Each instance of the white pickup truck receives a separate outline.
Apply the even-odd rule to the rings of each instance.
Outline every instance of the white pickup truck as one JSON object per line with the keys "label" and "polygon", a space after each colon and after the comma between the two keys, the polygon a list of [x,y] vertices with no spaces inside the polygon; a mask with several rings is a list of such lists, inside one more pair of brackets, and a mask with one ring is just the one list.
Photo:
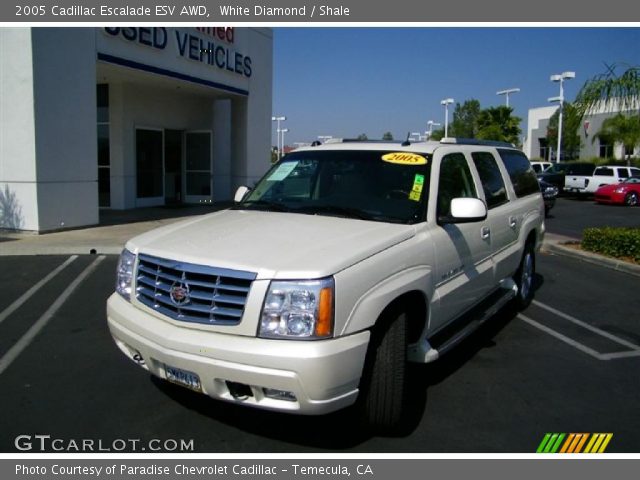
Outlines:
{"label": "white pickup truck", "polygon": [[[607,185],[617,184],[630,177],[635,177],[640,178],[640,169],[635,167],[617,166],[613,164],[608,166],[600,166],[595,169],[590,177],[575,180],[576,187],[574,189],[577,193],[594,194],[598,188]],[[569,186],[570,176],[566,177],[566,186]],[[583,183],[583,187],[579,188]]]}
{"label": "white pickup truck", "polygon": [[394,430],[404,418],[411,383],[406,362],[430,362],[441,356],[509,301],[522,308],[531,301],[534,291],[535,254],[544,236],[544,207],[536,177],[525,155],[508,145],[477,142],[462,144],[451,138],[443,141],[411,144],[346,142],[299,149],[282,158],[253,189],[239,188],[236,207],[154,230],[128,241],[119,261],[116,290],[107,303],[108,324],[116,344],[127,357],[157,377],[225,401],[247,406],[299,414],[322,414],[353,405],[365,423],[377,431]]}

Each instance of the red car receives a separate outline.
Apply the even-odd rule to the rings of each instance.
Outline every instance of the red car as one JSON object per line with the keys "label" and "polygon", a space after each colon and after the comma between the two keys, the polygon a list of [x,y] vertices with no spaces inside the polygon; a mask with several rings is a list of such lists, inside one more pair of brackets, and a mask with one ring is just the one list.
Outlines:
{"label": "red car", "polygon": [[607,185],[598,188],[595,193],[595,201],[599,203],[616,204],[624,204],[630,206],[637,206],[640,202],[640,178],[636,177],[629,177],[622,182],[617,184]]}

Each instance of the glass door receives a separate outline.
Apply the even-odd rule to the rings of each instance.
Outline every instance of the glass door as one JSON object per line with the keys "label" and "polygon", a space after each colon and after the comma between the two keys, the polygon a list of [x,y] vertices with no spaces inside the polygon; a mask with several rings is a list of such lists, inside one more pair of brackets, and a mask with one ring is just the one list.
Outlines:
{"label": "glass door", "polygon": [[164,173],[163,130],[150,128],[136,128],[136,198],[136,206],[143,207],[160,205],[164,205]]}
{"label": "glass door", "polygon": [[185,201],[188,203],[207,203],[211,201],[212,183],[211,160],[212,162],[212,135],[211,131],[187,131],[185,134],[185,144],[184,183]]}

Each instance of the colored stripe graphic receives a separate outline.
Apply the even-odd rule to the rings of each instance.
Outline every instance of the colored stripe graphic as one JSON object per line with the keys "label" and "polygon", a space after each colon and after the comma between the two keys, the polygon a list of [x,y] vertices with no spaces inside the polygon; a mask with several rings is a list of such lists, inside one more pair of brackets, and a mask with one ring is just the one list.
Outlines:
{"label": "colored stripe graphic", "polygon": [[[572,433],[568,434],[562,433],[546,433],[538,447],[535,453],[603,453],[606,449],[613,436],[613,433]],[[586,448],[583,449],[586,442]]]}

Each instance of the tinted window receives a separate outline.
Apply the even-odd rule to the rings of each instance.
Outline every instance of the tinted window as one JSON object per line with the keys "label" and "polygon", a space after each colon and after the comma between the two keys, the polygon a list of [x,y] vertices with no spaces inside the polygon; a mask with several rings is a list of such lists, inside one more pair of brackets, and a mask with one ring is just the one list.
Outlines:
{"label": "tinted window", "polygon": [[598,168],[594,171],[594,175],[605,176],[614,176],[614,173],[612,168],[608,168],[603,167],[599,168]]}
{"label": "tinted window", "polygon": [[540,192],[537,178],[526,156],[521,152],[513,150],[497,149],[503,161],[511,179],[516,195],[520,197]]}
{"label": "tinted window", "polygon": [[592,175],[595,168],[594,164],[576,164],[570,166],[567,170],[567,174],[578,175]]}
{"label": "tinted window", "polygon": [[472,157],[475,165],[480,177],[486,200],[488,209],[504,204],[508,201],[504,182],[499,168],[493,155],[487,152],[473,152]]}
{"label": "tinted window", "polygon": [[631,168],[630,170],[631,176],[632,177],[640,177],[640,169]]}
{"label": "tinted window", "polygon": [[618,168],[618,177],[621,178],[627,178],[629,177],[629,173],[628,169],[624,168]]}
{"label": "tinted window", "polygon": [[466,159],[462,153],[455,153],[444,156],[442,160],[440,169],[437,213],[438,217],[450,215],[450,206],[452,198],[477,198],[477,194],[469,166]]}

